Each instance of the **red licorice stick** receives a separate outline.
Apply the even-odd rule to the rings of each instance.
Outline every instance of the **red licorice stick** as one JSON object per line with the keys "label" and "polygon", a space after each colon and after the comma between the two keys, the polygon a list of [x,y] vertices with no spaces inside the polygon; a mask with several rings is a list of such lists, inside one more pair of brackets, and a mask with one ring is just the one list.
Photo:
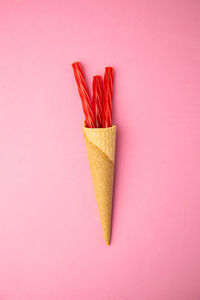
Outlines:
{"label": "red licorice stick", "polygon": [[103,103],[103,127],[111,127],[112,125],[112,102],[113,84],[113,68],[109,67],[107,67],[105,69],[104,80],[104,84]]}
{"label": "red licorice stick", "polygon": [[101,128],[103,124],[102,119],[103,100],[102,82],[102,77],[97,75],[93,77],[93,109],[95,120],[96,129],[97,128]]}
{"label": "red licorice stick", "polygon": [[72,64],[74,74],[78,88],[79,93],[82,103],[82,105],[85,117],[85,123],[86,127],[94,128],[95,126],[95,120],[91,105],[91,103],[88,90],[84,76],[81,66],[80,62],[76,62]]}

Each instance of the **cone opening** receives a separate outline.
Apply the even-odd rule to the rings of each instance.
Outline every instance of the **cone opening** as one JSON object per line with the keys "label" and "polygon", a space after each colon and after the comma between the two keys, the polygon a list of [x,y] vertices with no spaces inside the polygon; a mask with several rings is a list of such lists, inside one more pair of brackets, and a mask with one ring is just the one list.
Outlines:
{"label": "cone opening", "polygon": [[92,131],[96,131],[109,130],[116,127],[115,125],[111,126],[112,127],[98,128],[91,128],[87,127],[84,125],[83,124],[83,128],[87,128],[85,129]]}

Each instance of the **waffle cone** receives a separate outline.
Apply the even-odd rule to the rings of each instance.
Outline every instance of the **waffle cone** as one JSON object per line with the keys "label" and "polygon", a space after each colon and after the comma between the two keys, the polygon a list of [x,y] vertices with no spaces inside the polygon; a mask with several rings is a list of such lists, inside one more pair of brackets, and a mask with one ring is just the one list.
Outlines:
{"label": "waffle cone", "polygon": [[108,128],[89,128],[83,127],[83,130],[88,157],[91,173],[98,209],[105,242],[108,246],[110,244],[111,228],[112,206],[113,183],[114,173],[115,146],[116,134],[116,125]]}

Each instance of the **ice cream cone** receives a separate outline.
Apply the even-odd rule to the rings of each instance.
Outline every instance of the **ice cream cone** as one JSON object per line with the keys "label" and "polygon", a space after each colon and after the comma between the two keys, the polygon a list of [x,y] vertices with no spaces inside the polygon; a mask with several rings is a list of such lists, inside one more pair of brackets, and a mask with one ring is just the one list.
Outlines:
{"label": "ice cream cone", "polygon": [[113,183],[114,173],[115,148],[116,132],[116,126],[105,128],[89,128],[83,127],[83,131],[84,135],[87,152],[95,193],[102,228],[105,242],[108,246],[110,244],[111,228],[112,206]]}

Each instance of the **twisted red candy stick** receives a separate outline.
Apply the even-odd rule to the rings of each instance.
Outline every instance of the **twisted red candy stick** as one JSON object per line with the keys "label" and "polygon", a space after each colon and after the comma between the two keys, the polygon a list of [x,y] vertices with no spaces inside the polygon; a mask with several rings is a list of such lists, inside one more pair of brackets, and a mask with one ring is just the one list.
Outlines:
{"label": "twisted red candy stick", "polygon": [[95,120],[91,105],[91,103],[87,86],[85,80],[83,72],[81,66],[80,62],[76,62],[72,64],[72,65],[74,73],[78,88],[79,93],[82,103],[82,105],[85,117],[85,123],[86,127],[89,127],[94,128],[95,126]]}
{"label": "twisted red candy stick", "polygon": [[97,128],[101,128],[103,124],[102,119],[103,100],[102,82],[102,77],[97,75],[93,77],[93,109],[95,120],[96,129]]}
{"label": "twisted red candy stick", "polygon": [[107,67],[105,68],[104,81],[104,85],[103,104],[103,127],[111,127],[112,125],[112,102],[113,84],[113,68],[109,67]]}

